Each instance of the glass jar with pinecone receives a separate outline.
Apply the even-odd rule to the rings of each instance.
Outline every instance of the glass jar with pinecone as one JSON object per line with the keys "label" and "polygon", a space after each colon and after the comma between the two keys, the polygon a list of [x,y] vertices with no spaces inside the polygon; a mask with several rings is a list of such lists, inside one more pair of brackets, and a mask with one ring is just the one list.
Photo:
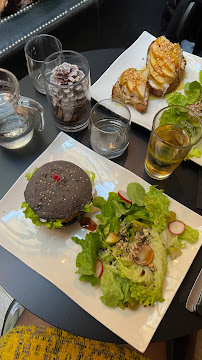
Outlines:
{"label": "glass jar with pinecone", "polygon": [[76,52],[68,50],[64,50],[51,54],[45,61],[42,67],[42,73],[45,85],[47,98],[54,116],[56,126],[62,130],[68,132],[72,132],[79,131],[87,127],[89,120],[91,106],[90,85],[90,68],[87,59],[82,55]]}

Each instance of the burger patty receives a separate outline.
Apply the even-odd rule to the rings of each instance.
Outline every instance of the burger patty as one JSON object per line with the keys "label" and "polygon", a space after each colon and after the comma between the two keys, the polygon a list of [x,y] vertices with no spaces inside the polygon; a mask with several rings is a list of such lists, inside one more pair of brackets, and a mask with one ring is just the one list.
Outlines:
{"label": "burger patty", "polygon": [[91,199],[92,197],[92,186],[88,175],[79,167],[71,162],[63,161],[54,161],[45,164],[36,170],[28,183],[24,193],[25,200],[32,210],[40,217],[48,220],[55,219],[63,219],[68,218],[74,215],[84,208]]}

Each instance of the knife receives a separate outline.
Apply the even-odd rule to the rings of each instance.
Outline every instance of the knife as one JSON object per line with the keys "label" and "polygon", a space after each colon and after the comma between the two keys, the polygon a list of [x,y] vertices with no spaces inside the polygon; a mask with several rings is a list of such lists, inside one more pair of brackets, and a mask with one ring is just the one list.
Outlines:
{"label": "knife", "polygon": [[190,312],[196,312],[202,315],[202,268],[198,275],[190,292],[185,306]]}

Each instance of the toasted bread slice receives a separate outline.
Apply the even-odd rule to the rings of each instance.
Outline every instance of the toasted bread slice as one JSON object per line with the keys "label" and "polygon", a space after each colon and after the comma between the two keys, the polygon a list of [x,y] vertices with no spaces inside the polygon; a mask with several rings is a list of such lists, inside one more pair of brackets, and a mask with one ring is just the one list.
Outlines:
{"label": "toasted bread slice", "polygon": [[172,91],[176,89],[181,80],[186,66],[186,62],[179,44],[177,43],[171,43],[165,36],[161,36],[151,43],[148,49],[146,66],[149,69],[148,82],[150,88],[150,92],[154,95],[160,97],[167,93]]}
{"label": "toasted bread slice", "polygon": [[129,68],[123,72],[123,73],[119,78],[115,84],[112,89],[112,98],[120,100],[125,103],[133,106],[137,111],[142,112],[146,109],[148,105],[149,95],[149,88],[147,82],[148,75],[149,71],[148,69],[141,70],[137,70],[133,68]]}

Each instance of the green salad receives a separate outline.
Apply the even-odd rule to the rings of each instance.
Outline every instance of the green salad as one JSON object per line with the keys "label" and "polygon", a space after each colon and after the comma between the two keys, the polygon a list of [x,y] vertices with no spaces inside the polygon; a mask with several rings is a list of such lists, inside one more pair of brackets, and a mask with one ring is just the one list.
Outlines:
{"label": "green salad", "polygon": [[176,220],[176,214],[169,210],[170,201],[162,190],[158,190],[155,186],[151,186],[148,192],[138,183],[134,182],[127,185],[127,192],[122,191],[118,192],[110,192],[106,201],[103,197],[98,196],[93,200],[93,205],[102,211],[96,217],[99,221],[96,231],[87,233],[85,239],[81,239],[73,236],[72,240],[81,246],[83,250],[77,255],[76,262],[77,269],[76,273],[80,275],[80,280],[90,282],[92,286],[99,284],[102,291],[101,301],[108,307],[114,307],[118,306],[123,309],[127,307],[134,309],[140,304],[147,306],[152,306],[157,302],[163,302],[162,290],[167,270],[167,257],[169,253],[173,259],[181,254],[181,250],[186,246],[186,242],[195,242],[199,236],[199,232],[184,224],[182,221]]}
{"label": "green salad", "polygon": [[[173,92],[165,95],[166,102],[167,100],[168,105],[181,105],[186,107],[190,107],[194,111],[202,118],[202,69],[199,73],[199,81],[187,82],[184,87],[184,95],[180,92]],[[174,124],[183,127],[186,132],[190,135],[196,131],[196,123],[194,123],[186,113],[175,110],[175,111],[172,110],[166,111],[162,114],[160,121],[160,125],[169,124]],[[193,157],[200,158],[202,154],[202,138],[197,145],[193,147],[186,157],[185,160],[189,159]]]}

